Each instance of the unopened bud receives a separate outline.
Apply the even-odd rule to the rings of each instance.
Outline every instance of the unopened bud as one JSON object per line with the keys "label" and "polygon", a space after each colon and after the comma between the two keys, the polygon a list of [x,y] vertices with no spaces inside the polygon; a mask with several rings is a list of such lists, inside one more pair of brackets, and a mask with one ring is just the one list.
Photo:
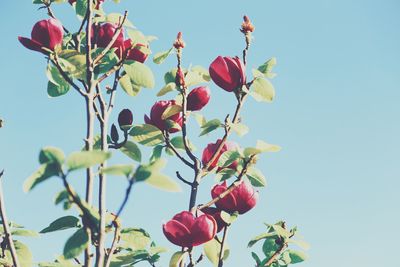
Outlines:
{"label": "unopened bud", "polygon": [[241,26],[241,30],[239,30],[243,33],[253,32],[255,29],[254,25],[251,22],[248,16],[245,15],[243,18],[243,22]]}
{"label": "unopened bud", "polygon": [[177,35],[177,37],[173,44],[173,45],[176,49],[180,49],[185,47],[185,43],[183,39],[182,38],[182,32],[179,32]]}
{"label": "unopened bud", "polygon": [[177,73],[176,71],[175,83],[177,87],[182,88],[180,87],[185,87],[185,83],[184,74],[181,68],[178,68]]}
{"label": "unopened bud", "polygon": [[119,113],[118,120],[118,121],[120,128],[124,128],[124,126],[128,126],[128,127],[132,125],[133,121],[133,116],[132,112],[128,109],[124,109]]}
{"label": "unopened bud", "polygon": [[119,134],[117,129],[115,125],[116,124],[112,124],[111,129],[111,140],[115,143],[117,143],[119,139]]}

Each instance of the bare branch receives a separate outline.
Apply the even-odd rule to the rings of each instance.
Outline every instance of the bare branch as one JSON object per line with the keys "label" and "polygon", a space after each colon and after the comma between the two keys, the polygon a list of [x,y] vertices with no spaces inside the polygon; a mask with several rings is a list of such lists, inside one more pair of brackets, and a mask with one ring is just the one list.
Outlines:
{"label": "bare branch", "polygon": [[3,169],[0,173],[0,214],[2,221],[5,238],[8,244],[10,251],[14,267],[19,267],[21,266],[19,262],[12,236],[7,217],[5,207],[3,193],[2,184],[1,179],[4,173]]}
{"label": "bare branch", "polygon": [[163,134],[167,147],[171,149],[178,158],[185,164],[191,168],[194,168],[194,165],[191,163],[181,155],[180,154],[170,141],[168,133],[164,133],[163,131]]}

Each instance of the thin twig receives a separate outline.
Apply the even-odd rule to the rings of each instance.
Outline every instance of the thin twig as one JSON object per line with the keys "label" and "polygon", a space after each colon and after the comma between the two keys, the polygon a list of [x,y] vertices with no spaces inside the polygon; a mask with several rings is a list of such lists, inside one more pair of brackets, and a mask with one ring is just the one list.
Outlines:
{"label": "thin twig", "polygon": [[[127,188],[125,194],[123,201],[120,206],[120,207],[117,212],[113,221],[112,224],[116,223],[116,222],[120,216],[126,205],[129,199],[129,197],[131,193],[132,188],[136,181],[133,177],[129,179],[129,183]],[[111,227],[111,224],[110,225]]]}
{"label": "thin twig", "polygon": [[[288,246],[288,242],[283,242],[281,246],[270,258],[265,264],[264,266],[266,267],[270,266],[273,262],[275,262],[278,257],[283,253]],[[289,239],[293,237],[295,233],[294,231],[289,237]],[[283,223],[282,228],[286,229],[285,223]]]}
{"label": "thin twig", "polygon": [[114,231],[114,235],[111,247],[109,250],[108,255],[106,255],[106,262],[105,267],[109,267],[111,263],[112,258],[112,254],[113,255],[118,243],[119,243],[120,237],[120,227],[118,223],[114,221],[113,225],[114,225],[115,230]]}
{"label": "thin twig", "polygon": [[224,226],[223,235],[220,247],[219,258],[218,263],[218,267],[222,267],[223,265],[224,251],[225,247],[225,243],[227,236],[229,225]]}
{"label": "thin twig", "polygon": [[177,178],[186,184],[190,185],[191,187],[192,183],[183,178],[180,174],[179,171],[176,171]]}
{"label": "thin twig", "polygon": [[194,165],[191,163],[180,154],[170,141],[169,136],[169,134],[163,132],[164,139],[168,148],[170,148],[179,159],[185,164],[191,168],[194,168]]}
{"label": "thin twig", "polygon": [[6,213],[3,194],[2,184],[1,179],[4,173],[3,169],[0,173],[0,214],[2,221],[5,239],[6,239],[9,246],[10,251],[14,267],[19,267],[21,266],[19,262],[15,246],[13,240]]}

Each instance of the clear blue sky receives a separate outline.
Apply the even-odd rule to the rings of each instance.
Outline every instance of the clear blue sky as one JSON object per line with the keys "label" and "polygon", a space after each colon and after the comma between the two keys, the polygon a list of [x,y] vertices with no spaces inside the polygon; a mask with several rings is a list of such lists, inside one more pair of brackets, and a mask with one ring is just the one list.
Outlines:
{"label": "clear blue sky", "polygon": [[[243,47],[242,36],[238,30],[243,13],[249,15],[256,26],[255,37],[249,57],[249,66],[257,66],[274,55],[277,59],[275,85],[277,96],[273,104],[262,104],[249,100],[242,120],[252,131],[240,140],[244,146],[253,144],[257,138],[281,145],[283,149],[280,153],[267,155],[258,164],[268,178],[268,187],[261,190],[260,200],[256,208],[236,222],[228,240],[231,246],[231,256],[226,266],[252,266],[250,251],[246,247],[247,240],[264,230],[262,223],[285,219],[289,225],[297,225],[311,246],[309,261],[301,265],[311,267],[354,267],[393,266],[397,264],[400,217],[400,156],[400,104],[400,3],[396,0],[374,1],[370,0],[236,1],[144,1],[122,0],[121,5],[105,4],[106,11],[129,9],[130,19],[142,32],[160,37],[151,47],[154,52],[167,49],[178,31],[182,31],[187,44],[184,56],[184,64],[200,64],[206,67],[218,55],[238,55]],[[6,168],[4,182],[9,218],[29,228],[40,230],[52,220],[64,215],[60,207],[54,207],[52,201],[55,193],[61,190],[61,183],[56,179],[43,184],[27,195],[22,192],[22,182],[38,167],[37,156],[40,148],[47,145],[59,146],[67,152],[80,149],[84,133],[84,115],[83,102],[74,91],[61,98],[51,99],[46,96],[45,60],[42,55],[24,49],[17,41],[17,35],[29,36],[33,23],[47,16],[43,10],[39,11],[27,1],[0,1],[1,10],[0,115],[5,121],[5,128],[0,130],[0,168]],[[125,226],[144,226],[161,245],[169,245],[161,231],[161,224],[175,213],[187,208],[188,193],[172,194],[158,191],[143,184],[134,189],[132,198],[123,215]],[[156,100],[155,94],[161,86],[164,72],[175,65],[174,59],[169,59],[161,66],[148,62],[158,78],[156,90],[145,90],[136,98],[129,98],[119,91],[116,110],[128,107],[134,111],[136,123],[143,123],[143,116]],[[62,253],[63,241],[72,233],[67,231],[59,234],[49,234],[29,241],[36,261],[49,260],[55,255]],[[212,101],[205,111],[206,116],[223,118],[234,105],[234,98],[212,84]],[[110,177],[108,205],[114,211],[121,201],[125,184],[120,177]],[[69,28],[77,27],[72,10],[67,4],[54,10]],[[200,191],[199,201],[206,202],[213,181],[210,176]],[[216,139],[221,132],[194,141],[199,148]],[[175,170],[185,167],[171,158],[167,172],[172,176]],[[83,176],[72,177],[74,187],[83,189]],[[117,156],[115,162],[130,162],[127,158]]]}

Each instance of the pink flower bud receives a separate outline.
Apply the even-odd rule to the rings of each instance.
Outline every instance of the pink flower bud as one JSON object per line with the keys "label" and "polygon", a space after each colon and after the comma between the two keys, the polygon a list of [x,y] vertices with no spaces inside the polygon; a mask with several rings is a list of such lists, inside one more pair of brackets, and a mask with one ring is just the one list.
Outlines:
{"label": "pink flower bud", "polygon": [[126,59],[129,60],[134,60],[143,63],[145,62],[148,56],[149,55],[141,51],[138,47],[145,47],[145,45],[141,44],[135,44],[135,46],[136,47],[132,48],[132,43],[131,39],[128,39],[124,41],[124,45],[116,50],[116,53],[120,59],[121,59],[124,54],[128,50]]}
{"label": "pink flower bud", "polygon": [[[216,207],[225,211],[229,213],[232,213],[236,211],[240,214],[244,214],[255,206],[257,202],[258,198],[258,193],[252,186],[248,180],[243,180],[233,191],[215,203]],[[226,182],[225,180],[222,184],[218,184],[213,187],[211,193],[213,199],[217,197],[228,189]]]}
{"label": "pink flower bud", "polygon": [[133,116],[132,112],[128,109],[124,109],[119,113],[118,118],[118,123],[120,127],[132,125],[133,121]]}
{"label": "pink flower bud", "polygon": [[176,86],[181,87],[185,87],[185,76],[181,68],[178,68],[177,73],[176,71],[175,82]]}
{"label": "pink flower bud", "polygon": [[177,214],[169,221],[163,225],[163,230],[164,234],[169,241],[174,244],[183,247],[191,248],[191,247],[200,245],[209,241],[213,239],[216,233],[217,229],[217,224],[215,220],[212,216],[205,214],[195,217],[192,213],[187,211],[182,212]]}
{"label": "pink flower bud", "polygon": [[[218,147],[221,142],[221,139],[218,139],[216,143],[212,143],[208,144],[206,148],[203,150],[202,159],[202,163],[204,167],[211,159]],[[239,148],[238,144],[234,142],[226,141],[223,146],[218,155],[214,161],[210,166],[208,170],[210,170],[214,169],[217,165],[218,161],[220,157],[225,151],[236,150]],[[226,168],[235,169],[236,169],[237,165],[237,161],[236,161]],[[216,170],[219,171],[220,169]]]}
{"label": "pink flower bud", "polygon": [[[145,122],[145,123],[153,125],[158,128],[162,131],[166,131],[166,130],[170,133],[174,133],[180,131],[180,127],[182,126],[182,117],[181,113],[176,113],[178,114],[173,115],[165,120],[162,119],[162,116],[165,110],[170,106],[176,105],[176,101],[174,100],[169,100],[167,101],[159,101],[154,104],[151,110],[150,115],[150,119],[146,114],[144,118]],[[166,120],[170,120],[179,125],[179,128],[175,127],[170,128],[167,123]]]}
{"label": "pink flower bud", "polygon": [[182,32],[178,32],[176,40],[174,41],[173,45],[176,49],[180,49],[185,47],[185,43],[183,39],[182,38]]}
{"label": "pink flower bud", "polygon": [[[92,33],[92,42],[97,44],[98,47],[103,48],[107,47],[108,45],[111,41],[114,35],[114,34],[117,30],[117,25],[110,23],[104,23],[104,24],[93,26]],[[118,36],[112,46],[112,48],[116,48],[123,47],[124,43],[124,37],[123,30],[119,32]]]}
{"label": "pink flower bud", "polygon": [[232,57],[226,57],[218,56],[211,64],[209,68],[209,72],[212,79],[218,86],[225,90],[229,92],[239,89],[242,85],[246,83],[245,72],[245,68],[241,61],[238,57],[230,58]]}
{"label": "pink flower bud", "polygon": [[187,110],[192,111],[200,110],[209,102],[210,98],[210,92],[209,88],[205,86],[201,86],[201,87],[194,88],[188,95],[187,100]]}
{"label": "pink flower bud", "polygon": [[33,28],[31,34],[31,39],[19,36],[18,39],[26,48],[46,54],[47,53],[44,49],[43,51],[42,46],[51,50],[54,50],[56,46],[62,46],[63,34],[64,33],[62,24],[56,19],[51,18],[46,20],[42,20],[36,23]]}
{"label": "pink flower bud", "polygon": [[255,29],[254,25],[253,25],[248,17],[248,16],[245,15],[243,18],[243,22],[241,28],[241,32],[244,33],[253,32]]}
{"label": "pink flower bud", "polygon": [[207,207],[200,210],[206,214],[211,215],[215,220],[217,224],[217,233],[218,233],[226,226],[227,226],[226,222],[222,219],[221,214],[221,210],[217,208],[213,207]]}

